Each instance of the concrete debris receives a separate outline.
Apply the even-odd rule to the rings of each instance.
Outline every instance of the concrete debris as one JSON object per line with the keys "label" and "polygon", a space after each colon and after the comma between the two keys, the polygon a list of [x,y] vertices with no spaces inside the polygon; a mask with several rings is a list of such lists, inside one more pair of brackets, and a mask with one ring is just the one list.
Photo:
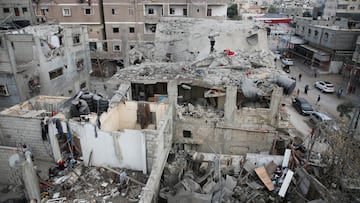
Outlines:
{"label": "concrete debris", "polygon": [[[290,157],[286,168],[282,166],[284,156],[280,156],[257,154],[249,154],[250,156],[244,163],[240,164],[240,173],[234,173],[233,168],[227,162],[223,160],[219,162],[219,158],[226,155],[219,155],[208,153],[202,153],[189,150],[185,151],[172,149],[172,155],[166,164],[163,173],[164,180],[159,192],[159,196],[169,202],[257,202],[261,203],[270,202],[285,202],[299,198],[303,199],[305,198],[309,201],[319,199],[319,195],[324,191],[316,191],[310,185],[313,184],[301,164],[294,164],[295,153],[288,153]],[[248,160],[258,161],[257,166]],[[292,151],[291,144],[287,150]],[[254,169],[257,174],[253,173]],[[310,193],[309,190],[314,190]]]}
{"label": "concrete debris", "polygon": [[[122,173],[117,174],[112,171],[117,171],[111,168],[107,167],[106,168],[88,167],[83,166],[81,162],[77,160],[77,163],[71,166],[65,163],[65,167],[60,171],[55,174],[49,175],[50,179],[46,181],[49,184],[41,184],[42,198],[43,202],[55,203],[66,202],[76,202],[81,203],[100,202],[104,201],[108,202],[112,201],[116,202],[133,201],[138,201],[143,186],[145,186],[142,182],[147,182],[147,176],[137,171],[132,171],[124,169]],[[53,173],[55,169],[51,169],[50,172]],[[119,182],[119,174],[121,174],[121,179]],[[42,179],[40,183],[45,182]],[[124,178],[127,181],[123,181]]]}

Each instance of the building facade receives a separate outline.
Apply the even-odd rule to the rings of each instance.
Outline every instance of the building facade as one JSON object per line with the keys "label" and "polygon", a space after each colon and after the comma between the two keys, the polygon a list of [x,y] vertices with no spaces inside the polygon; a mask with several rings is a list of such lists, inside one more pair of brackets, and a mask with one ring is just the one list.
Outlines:
{"label": "building facade", "polygon": [[87,28],[80,26],[73,27],[51,26],[30,26],[20,30],[4,33],[1,35],[0,52],[0,107],[7,107],[29,99],[37,94],[60,96],[69,96],[80,90],[89,86],[89,76],[91,69],[90,51],[87,45]]}
{"label": "building facade", "polygon": [[306,62],[313,67],[326,72],[332,72],[336,73],[340,71],[344,62],[351,61],[352,56],[356,47],[357,36],[360,34],[360,29],[349,29],[347,26],[348,22],[336,21],[334,22],[325,20],[315,21],[310,18],[297,18],[295,33],[304,39],[308,43],[299,46],[295,46],[293,50],[295,54],[302,56]]}
{"label": "building facade", "polygon": [[359,16],[360,12],[360,2],[355,0],[350,1],[348,0],[326,0],[325,2],[325,6],[323,16],[326,19],[331,20],[336,18],[336,16],[341,15],[358,14]]}
{"label": "building facade", "polygon": [[139,42],[153,42],[155,38],[156,26],[161,17],[182,17],[203,18],[226,19],[227,9],[227,0],[212,0],[208,1],[198,0],[187,1],[183,0],[167,1],[143,1],[145,0],[132,1],[128,0],[119,2],[114,0],[81,0],[75,1],[67,0],[57,1],[41,0],[39,4],[36,4],[37,8],[44,16],[48,20],[54,20],[62,24],[76,24],[87,25],[89,30],[89,43],[91,50],[101,52],[92,58],[110,58],[121,59],[124,55],[124,50]]}

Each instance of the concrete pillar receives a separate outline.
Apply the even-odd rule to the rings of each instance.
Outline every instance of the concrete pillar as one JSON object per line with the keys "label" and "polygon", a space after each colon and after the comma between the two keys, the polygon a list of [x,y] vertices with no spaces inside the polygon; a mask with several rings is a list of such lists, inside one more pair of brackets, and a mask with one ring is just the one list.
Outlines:
{"label": "concrete pillar", "polygon": [[129,53],[128,37],[128,30],[124,28],[122,28],[121,31],[122,48],[124,50],[122,50],[124,54],[124,68],[127,68],[129,65],[129,55],[128,51]]}
{"label": "concrete pillar", "polygon": [[40,202],[40,190],[39,181],[31,159],[31,155],[30,151],[28,154],[26,151],[25,155],[25,159],[27,160],[24,161],[22,166],[23,180],[25,186],[26,192],[27,190],[28,197],[30,200],[37,199],[38,202]]}
{"label": "concrete pillar", "polygon": [[[226,95],[224,109],[224,113],[225,123],[232,126],[232,125],[234,122],[235,112],[237,108],[236,106],[237,88],[236,86],[227,86],[226,89]],[[220,153],[229,153],[229,152],[231,148],[232,130],[230,129],[225,129],[224,132],[223,148]]]}
{"label": "concrete pillar", "polygon": [[234,115],[236,108],[237,110],[236,103],[237,91],[237,87],[235,86],[227,86],[226,89],[226,96],[224,110],[224,114],[225,122],[232,123],[234,119]]}
{"label": "concrete pillar", "polygon": [[273,90],[273,91],[270,104],[271,118],[271,122],[270,120],[271,125],[276,125],[276,124],[278,121],[277,117],[279,112],[280,103],[282,98],[283,92],[283,88],[279,87],[275,87]]}
{"label": "concrete pillar", "polygon": [[168,84],[167,90],[168,92],[169,105],[170,105],[171,116],[173,120],[176,118],[176,109],[178,93],[178,90],[176,81],[170,81]]}
{"label": "concrete pillar", "polygon": [[19,97],[21,102],[26,100],[26,96],[23,92],[23,91],[19,86],[19,81],[17,75],[17,67],[15,55],[13,47],[11,41],[5,37],[6,43],[6,47],[8,51],[9,59],[11,67],[14,77],[14,78],[16,82],[17,93]]}

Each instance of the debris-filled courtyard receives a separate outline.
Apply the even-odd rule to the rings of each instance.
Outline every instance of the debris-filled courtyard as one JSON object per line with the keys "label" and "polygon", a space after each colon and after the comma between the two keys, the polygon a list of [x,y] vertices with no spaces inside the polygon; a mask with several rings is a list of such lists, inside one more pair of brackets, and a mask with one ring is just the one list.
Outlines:
{"label": "debris-filled courtyard", "polygon": [[360,144],[347,133],[342,126],[336,128],[319,123],[306,135],[301,135],[290,121],[290,116],[285,108],[284,98],[295,98],[296,79],[286,74],[276,63],[275,55],[268,49],[266,31],[258,22],[220,22],[216,20],[164,18],[158,26],[154,46],[136,47],[129,54],[129,66],[119,70],[110,78],[102,83],[102,91],[81,90],[67,97],[37,96],[0,112],[0,152],[2,165],[0,181],[10,183],[1,189],[0,202],[21,202],[25,201],[51,203],[139,202],[143,203],[158,202],[230,203],[305,202],[360,202],[359,160]]}

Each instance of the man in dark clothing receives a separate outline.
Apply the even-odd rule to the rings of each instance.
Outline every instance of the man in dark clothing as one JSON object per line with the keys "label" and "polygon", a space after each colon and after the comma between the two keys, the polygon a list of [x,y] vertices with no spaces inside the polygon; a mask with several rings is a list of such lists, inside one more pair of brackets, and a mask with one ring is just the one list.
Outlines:
{"label": "man in dark clothing", "polygon": [[321,99],[320,96],[319,94],[316,102],[316,105],[319,105],[320,99]]}
{"label": "man in dark clothing", "polygon": [[299,81],[301,81],[302,76],[301,72],[298,77],[299,77]]}

